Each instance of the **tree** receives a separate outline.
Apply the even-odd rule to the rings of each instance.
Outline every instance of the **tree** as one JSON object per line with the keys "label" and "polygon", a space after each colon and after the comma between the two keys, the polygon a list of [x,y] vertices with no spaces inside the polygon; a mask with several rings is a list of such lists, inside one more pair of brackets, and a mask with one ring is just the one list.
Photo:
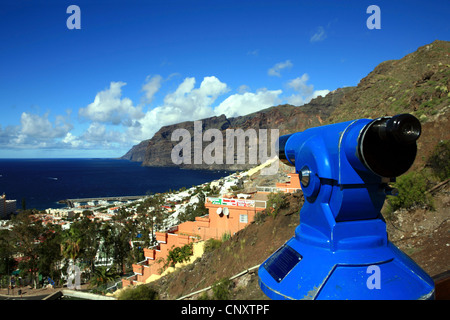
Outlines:
{"label": "tree", "polygon": [[80,230],[72,226],[71,228],[62,233],[61,252],[64,257],[71,260],[75,263],[80,254],[81,248],[80,243],[81,245],[81,237]]}
{"label": "tree", "polygon": [[149,241],[149,245],[153,245],[155,241],[155,232],[158,228],[164,221],[166,217],[165,210],[162,206],[165,204],[165,200],[163,196],[158,194],[149,197],[138,207],[138,211],[139,216],[138,220],[140,229],[143,230],[148,230],[150,233]]}
{"label": "tree", "polygon": [[16,262],[13,257],[14,251],[13,241],[12,234],[9,230],[0,230],[0,275],[10,276],[12,271],[15,270]]}
{"label": "tree", "polygon": [[90,280],[90,284],[97,287],[105,285],[109,282],[114,280],[116,275],[111,269],[104,266],[101,266],[96,268]]}
{"label": "tree", "polygon": [[171,267],[174,267],[177,263],[181,263],[185,261],[188,261],[193,254],[193,244],[191,243],[185,245],[181,247],[176,247],[172,249],[168,252],[166,264]]}
{"label": "tree", "polygon": [[13,217],[12,220],[13,224],[12,233],[15,243],[14,249],[22,258],[19,264],[19,268],[21,269],[24,276],[29,275],[31,280],[34,284],[35,288],[37,288],[37,278],[39,263],[39,256],[42,251],[42,244],[48,234],[48,229],[45,229],[38,217],[39,212],[32,210],[26,210]]}
{"label": "tree", "polygon": [[112,251],[114,262],[117,268],[117,272],[125,273],[126,269],[127,263],[130,259],[131,247],[130,243],[136,233],[136,227],[132,220],[132,213],[122,208],[121,208],[116,216],[114,216],[112,225],[113,227],[114,237],[110,240],[112,240]]}
{"label": "tree", "polygon": [[61,273],[59,269],[59,263],[62,259],[60,247],[61,239],[61,227],[58,225],[52,225],[46,225],[44,235],[41,239],[41,242],[38,248],[38,253],[39,257],[38,262],[38,269],[40,273],[51,278],[56,281],[60,279]]}
{"label": "tree", "polygon": [[89,211],[83,211],[83,218],[73,224],[71,228],[76,228],[80,230],[81,238],[80,246],[81,248],[80,253],[80,257],[89,267],[89,272],[93,273],[95,269],[95,258],[100,245],[100,232],[99,234],[100,224],[94,219],[93,221],[88,217],[93,213]]}

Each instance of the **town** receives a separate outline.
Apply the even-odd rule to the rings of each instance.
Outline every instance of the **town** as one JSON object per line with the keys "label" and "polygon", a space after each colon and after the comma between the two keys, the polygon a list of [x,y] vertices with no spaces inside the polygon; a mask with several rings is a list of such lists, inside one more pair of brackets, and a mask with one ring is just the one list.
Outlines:
{"label": "town", "polygon": [[[46,274],[39,269],[40,285],[31,274],[26,282],[36,287],[55,285],[55,279],[59,278],[58,285],[71,287],[71,277],[68,266],[74,264],[80,266],[82,283],[87,283],[94,272],[115,270],[115,276],[106,277],[105,282],[101,281],[101,290],[90,285],[91,292],[110,293],[122,288],[151,282],[172,271],[181,261],[172,258],[176,249],[188,248],[190,252],[185,260],[202,254],[204,242],[209,239],[220,239],[232,236],[254,221],[256,215],[266,209],[269,194],[279,192],[294,192],[301,189],[298,174],[282,174],[287,182],[268,186],[260,186],[249,184],[265,167],[271,165],[271,160],[263,164],[245,172],[237,172],[221,179],[194,186],[164,193],[143,196],[88,199],[66,199],[68,206],[64,208],[52,208],[31,214],[33,221],[39,221],[53,230],[60,230],[63,235],[60,240],[61,251],[69,253],[59,256],[60,261],[54,264],[51,274]],[[72,234],[81,234],[81,238],[89,238],[86,230],[79,229],[87,229],[94,225],[98,234],[104,234],[102,230],[109,230],[110,234],[102,237],[98,236],[99,242],[91,244],[92,248],[79,249],[83,241]],[[10,264],[18,269],[11,274],[20,275],[20,262],[30,259],[22,251],[12,255],[16,263]],[[15,211],[15,200],[8,200],[3,196],[1,206],[9,213]],[[111,247],[107,247],[108,237],[125,238],[126,244],[123,249],[117,249],[123,245],[116,243]],[[11,230],[15,227],[14,219],[1,221],[1,230]],[[81,253],[93,250],[90,254],[91,260]],[[3,286],[12,280],[2,278]],[[112,225],[119,226],[118,228],[106,227]],[[131,229],[131,224],[137,228]]]}

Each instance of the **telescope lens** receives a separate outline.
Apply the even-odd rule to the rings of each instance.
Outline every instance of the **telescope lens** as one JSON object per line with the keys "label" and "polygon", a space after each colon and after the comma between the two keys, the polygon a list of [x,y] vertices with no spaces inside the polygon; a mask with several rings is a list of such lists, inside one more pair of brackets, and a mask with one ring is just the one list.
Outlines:
{"label": "telescope lens", "polygon": [[401,114],[391,117],[387,117],[376,119],[370,123],[362,130],[359,139],[358,146],[360,160],[373,172],[382,177],[396,177],[406,172],[411,166],[415,159],[417,151],[416,141],[419,137],[421,133],[421,126],[419,120],[410,114]]}
{"label": "telescope lens", "polygon": [[419,137],[421,133],[421,125],[418,119],[413,116],[409,114],[401,114],[393,117],[386,122],[386,132],[388,137],[392,137],[399,143],[410,144],[415,142]]}

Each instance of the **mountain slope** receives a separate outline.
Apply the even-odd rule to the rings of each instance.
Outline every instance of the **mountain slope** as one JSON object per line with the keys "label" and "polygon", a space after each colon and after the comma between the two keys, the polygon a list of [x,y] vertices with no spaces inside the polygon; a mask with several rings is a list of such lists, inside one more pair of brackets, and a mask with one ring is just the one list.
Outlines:
{"label": "mountain slope", "polygon": [[360,118],[376,118],[382,116],[403,113],[411,113],[420,119],[422,126],[422,135],[418,141],[418,153],[414,167],[424,166],[424,160],[429,156],[431,151],[439,141],[450,139],[450,125],[449,121],[450,107],[450,42],[437,40],[432,43],[421,47],[401,59],[386,61],[380,64],[370,73],[354,88],[345,94],[345,95],[325,123],[333,123]]}

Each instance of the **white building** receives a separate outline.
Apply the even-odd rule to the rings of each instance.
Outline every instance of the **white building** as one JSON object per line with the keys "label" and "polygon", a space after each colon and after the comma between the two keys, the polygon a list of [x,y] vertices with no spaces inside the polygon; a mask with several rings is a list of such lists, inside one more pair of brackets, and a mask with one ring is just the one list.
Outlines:
{"label": "white building", "polygon": [[0,218],[2,218],[6,217],[10,214],[15,214],[17,209],[16,208],[16,200],[6,200],[6,197],[4,193],[0,198]]}

